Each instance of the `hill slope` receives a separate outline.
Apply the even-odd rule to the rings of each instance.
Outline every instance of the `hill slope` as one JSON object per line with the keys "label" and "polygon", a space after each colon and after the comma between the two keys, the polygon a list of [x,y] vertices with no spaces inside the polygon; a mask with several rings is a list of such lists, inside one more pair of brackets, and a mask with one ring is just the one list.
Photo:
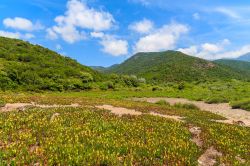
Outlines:
{"label": "hill slope", "polygon": [[33,45],[27,42],[15,39],[0,37],[0,89],[15,89],[19,88],[26,89],[55,90],[63,90],[84,89],[84,83],[101,78],[97,72],[93,70],[88,67],[82,65],[71,59],[67,57],[64,57],[50,50],[37,45]]}
{"label": "hill slope", "polygon": [[237,60],[245,61],[250,62],[250,53],[248,53],[246,54],[241,56],[236,59]]}
{"label": "hill slope", "polygon": [[140,77],[146,78],[147,80],[159,82],[176,81],[196,81],[200,80],[223,79],[230,79],[234,78],[238,79],[242,79],[245,77],[237,71],[225,65],[222,65],[198,58],[189,56],[180,52],[174,51],[165,51],[167,52],[143,53],[139,53],[133,56],[120,65],[113,66],[113,67],[106,70],[109,73],[127,74],[132,75],[130,74],[136,75]]}
{"label": "hill slope", "polygon": [[250,62],[243,61],[237,60],[221,59],[219,60],[214,61],[215,63],[225,65],[236,70],[238,70],[244,73],[248,73],[250,77]]}

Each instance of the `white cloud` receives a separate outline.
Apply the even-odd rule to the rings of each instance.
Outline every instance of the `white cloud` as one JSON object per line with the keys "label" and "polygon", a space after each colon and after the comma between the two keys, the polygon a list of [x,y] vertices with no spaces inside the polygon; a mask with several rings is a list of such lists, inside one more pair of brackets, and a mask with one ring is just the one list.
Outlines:
{"label": "white cloud", "polygon": [[15,32],[16,33],[4,31],[0,31],[0,36],[5,37],[19,39],[21,35],[19,34],[21,33]]}
{"label": "white cloud", "polygon": [[76,29],[76,27],[69,25],[65,26],[55,26],[51,28],[47,29],[47,37],[50,39],[57,39],[58,37],[58,35],[60,35],[62,39],[71,44],[77,41],[83,40],[87,38],[85,32],[83,31],[81,32]]}
{"label": "white cloud", "polygon": [[106,35],[102,32],[91,32],[91,37],[96,38],[102,38]]}
{"label": "white cloud", "polygon": [[191,16],[193,16],[193,19],[198,20],[200,20],[200,14],[199,13],[195,13]]}
{"label": "white cloud", "polygon": [[188,32],[188,27],[182,24],[176,23],[172,23],[168,25],[164,25],[162,28],[158,29],[151,33],[139,39],[134,48],[134,51],[137,52],[150,52],[167,50],[176,48],[175,47],[176,43],[180,37],[180,35],[181,35]]}
{"label": "white cloud", "polygon": [[215,59],[222,58],[236,58],[245,54],[249,53],[250,51],[250,45],[245,45],[240,48],[241,49],[236,50],[223,52],[219,54],[218,53],[215,57],[217,58]]}
{"label": "white cloud", "polygon": [[58,39],[58,35],[57,34],[52,28],[49,28],[45,31],[47,31],[47,33],[46,37],[51,40],[53,40]]}
{"label": "white cloud", "polygon": [[241,17],[238,13],[233,10],[223,7],[219,7],[215,9],[215,11],[225,15],[232,18],[237,19],[239,19]]}
{"label": "white cloud", "polygon": [[28,31],[38,30],[43,29],[43,26],[38,22],[34,24],[29,20],[25,18],[17,17],[13,18],[5,18],[3,21],[3,23],[5,27],[19,30]]}
{"label": "white cloud", "polygon": [[222,50],[224,48],[220,47],[220,45],[209,43],[205,43],[201,45],[201,47],[204,52],[211,53],[216,53]]}
{"label": "white cloud", "polygon": [[129,29],[139,33],[144,34],[148,33],[152,31],[154,27],[154,23],[151,21],[147,19],[144,19],[144,20],[134,23],[129,26]]}
{"label": "white cloud", "polygon": [[28,33],[22,34],[18,32],[14,32],[2,31],[0,29],[0,36],[9,38],[18,39],[30,39],[36,37],[32,34]]}
{"label": "white cloud", "polygon": [[181,48],[177,50],[185,54],[190,55],[196,55],[198,51],[198,50],[197,46],[192,46],[188,48]]}
{"label": "white cloud", "polygon": [[208,59],[213,59],[230,58],[236,58],[242,55],[250,52],[250,45],[245,45],[238,49],[234,50],[229,50],[225,47],[229,45],[230,45],[230,41],[227,39],[225,39],[220,42],[216,43],[206,43],[198,45],[195,45],[188,48],[181,48],[177,50],[180,51],[188,55],[196,56],[201,58]]}
{"label": "white cloud", "polygon": [[116,39],[114,36],[105,35],[107,36],[104,36],[100,42],[100,43],[103,47],[102,51],[109,54],[113,56],[120,56],[128,54],[128,42],[125,40]]}
{"label": "white cloud", "polygon": [[85,3],[79,0],[70,0],[67,4],[67,10],[64,15],[58,16],[55,19],[56,25],[48,29],[47,30],[47,34],[48,38],[53,39],[57,39],[60,35],[66,42],[73,43],[77,41],[85,39],[86,37],[83,32],[78,29],[87,29],[97,31],[102,31],[111,29],[114,23],[115,22],[113,17],[110,13],[102,11],[103,10],[97,10],[93,8],[89,8]]}

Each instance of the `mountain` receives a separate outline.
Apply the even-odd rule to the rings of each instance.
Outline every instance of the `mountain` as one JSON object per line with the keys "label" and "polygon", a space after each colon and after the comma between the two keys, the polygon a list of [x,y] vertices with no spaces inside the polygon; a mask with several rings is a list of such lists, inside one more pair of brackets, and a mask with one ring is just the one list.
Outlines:
{"label": "mountain", "polygon": [[103,72],[107,69],[105,67],[99,66],[89,66],[90,68],[99,72]]}
{"label": "mountain", "polygon": [[248,53],[246,54],[241,56],[236,59],[237,60],[245,61],[250,62],[250,53]]}
{"label": "mountain", "polygon": [[215,63],[228,66],[229,67],[242,72],[243,73],[248,73],[250,77],[250,62],[242,61],[238,60],[222,59],[221,59],[219,60],[214,61]]}
{"label": "mountain", "polygon": [[223,65],[195,57],[189,56],[180,52],[176,51],[167,51],[163,52],[139,53],[126,60],[124,63],[114,66],[110,68],[106,69],[106,72],[111,73],[134,75],[145,78],[149,81],[158,82],[167,82],[172,81],[176,82],[183,81],[189,81],[210,80],[221,79],[225,80],[230,79],[244,79],[245,75],[236,70],[231,68],[226,65]]}
{"label": "mountain", "polygon": [[46,48],[28,43],[21,40],[0,37],[0,89],[4,90],[9,89],[25,89],[36,90],[66,90],[83,89],[88,88],[87,82],[95,81],[101,79],[101,75],[97,72],[88,67],[84,66],[80,64],[76,61],[68,57],[64,57]]}

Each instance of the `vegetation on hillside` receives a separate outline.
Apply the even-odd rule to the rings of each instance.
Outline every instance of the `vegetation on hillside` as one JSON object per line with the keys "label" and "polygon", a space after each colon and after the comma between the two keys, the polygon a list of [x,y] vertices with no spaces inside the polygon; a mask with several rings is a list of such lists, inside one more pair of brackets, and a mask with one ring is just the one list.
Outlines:
{"label": "vegetation on hillside", "polygon": [[186,81],[191,82],[189,81],[219,80],[242,79],[246,79],[246,74],[242,73],[227,66],[214,63],[209,61],[194,57],[189,56],[184,54],[180,52],[172,51],[165,51],[167,52],[144,53],[139,53],[133,56],[127,60],[123,63],[119,65],[114,66],[104,71],[109,73],[113,73],[135,75],[144,78],[151,82],[177,82]]}
{"label": "vegetation on hillside", "polygon": [[250,79],[250,60],[249,62],[237,60],[221,59],[219,60],[213,61],[218,64],[225,65],[231,68],[239,71],[243,73],[244,73],[249,76]]}
{"label": "vegetation on hillside", "polygon": [[64,57],[48,49],[42,47],[38,45],[33,45],[27,42],[15,39],[11,39],[0,37],[0,89],[4,90],[9,89],[18,89],[39,90],[55,90],[59,91],[66,90],[85,89],[88,88],[88,83],[93,81],[97,81],[102,77],[98,73],[88,67],[82,65],[71,59],[67,57]]}

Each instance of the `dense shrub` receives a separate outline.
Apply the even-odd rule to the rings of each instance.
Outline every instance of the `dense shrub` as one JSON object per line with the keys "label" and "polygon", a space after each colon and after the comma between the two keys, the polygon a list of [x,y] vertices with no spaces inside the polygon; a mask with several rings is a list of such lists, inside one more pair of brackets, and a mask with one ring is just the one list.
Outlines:
{"label": "dense shrub", "polygon": [[250,111],[250,99],[246,100],[233,102],[231,104],[232,108],[235,109],[244,109]]}

